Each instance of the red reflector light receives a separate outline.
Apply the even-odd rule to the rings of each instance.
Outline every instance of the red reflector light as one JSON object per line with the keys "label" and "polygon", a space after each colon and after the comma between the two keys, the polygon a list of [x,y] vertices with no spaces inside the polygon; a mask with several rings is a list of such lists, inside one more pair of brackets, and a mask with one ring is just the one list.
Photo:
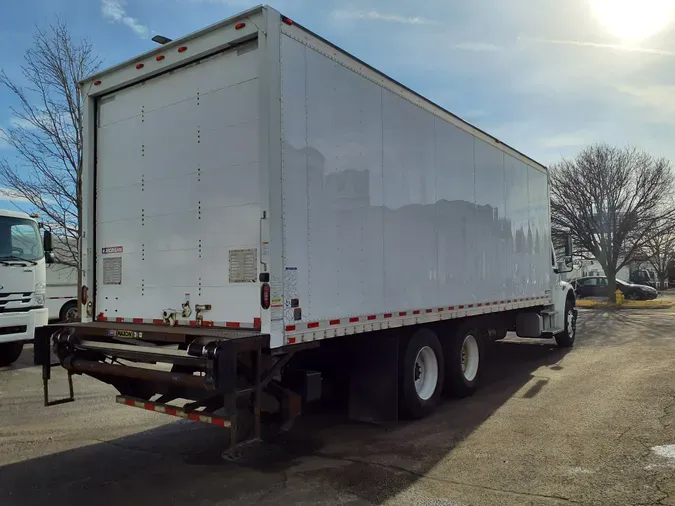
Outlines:
{"label": "red reflector light", "polygon": [[267,283],[263,283],[261,287],[261,305],[262,309],[266,310],[269,309],[270,305],[270,285]]}
{"label": "red reflector light", "polygon": [[165,57],[164,55],[157,55],[156,57],[156,61],[160,61],[166,58]]}
{"label": "red reflector light", "polygon": [[290,19],[284,16],[282,16],[282,22],[290,26],[294,25],[293,24],[293,21]]}
{"label": "red reflector light", "polygon": [[235,25],[235,29],[238,30],[242,29],[247,25],[244,23],[239,23]]}
{"label": "red reflector light", "polygon": [[101,81],[99,80],[97,80],[93,82],[93,85],[97,86],[101,84]]}
{"label": "red reflector light", "polygon": [[81,303],[84,305],[86,305],[88,300],[88,287],[86,286],[82,286],[81,291]]}
{"label": "red reflector light", "polygon": [[139,63],[137,64],[136,65],[136,69],[141,69],[145,66],[144,65],[143,63]]}
{"label": "red reflector light", "polygon": [[178,48],[178,52],[181,53],[186,51],[187,49],[187,47],[186,46],[182,46]]}

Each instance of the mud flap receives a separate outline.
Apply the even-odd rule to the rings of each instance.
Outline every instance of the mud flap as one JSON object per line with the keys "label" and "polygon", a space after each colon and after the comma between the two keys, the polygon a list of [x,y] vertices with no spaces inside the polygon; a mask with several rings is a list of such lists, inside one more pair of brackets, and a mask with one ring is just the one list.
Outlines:
{"label": "mud flap", "polygon": [[349,396],[348,413],[351,420],[380,424],[398,421],[399,415],[398,400],[399,336],[387,333],[373,335],[360,339],[353,348],[354,352],[350,354],[352,365],[349,384]]}

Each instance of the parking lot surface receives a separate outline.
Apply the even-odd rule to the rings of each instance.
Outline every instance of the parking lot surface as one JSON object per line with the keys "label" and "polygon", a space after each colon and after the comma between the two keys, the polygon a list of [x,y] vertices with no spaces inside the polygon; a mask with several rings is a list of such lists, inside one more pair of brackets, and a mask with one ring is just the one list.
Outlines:
{"label": "parking lot surface", "polygon": [[[48,408],[42,406],[41,374],[27,351],[13,368],[0,369],[0,504],[4,506],[193,504],[203,506],[265,504],[538,505],[632,505],[675,504],[675,311],[623,311],[617,312],[581,311],[577,346],[571,351],[557,349],[550,341],[508,339],[490,346],[481,390],[473,397],[457,401],[448,400],[430,419],[384,427],[348,423],[337,415],[319,414],[304,418],[289,435],[258,447],[245,463],[231,463],[220,458],[226,436],[216,427],[197,424],[114,404],[114,389],[81,376],[74,379],[77,402]],[[53,394],[65,394],[65,375],[58,371]]]}

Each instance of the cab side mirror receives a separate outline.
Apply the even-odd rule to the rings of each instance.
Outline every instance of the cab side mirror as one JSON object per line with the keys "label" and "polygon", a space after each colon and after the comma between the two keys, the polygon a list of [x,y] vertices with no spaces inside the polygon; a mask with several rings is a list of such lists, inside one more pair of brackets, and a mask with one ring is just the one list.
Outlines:
{"label": "cab side mirror", "polygon": [[45,262],[48,264],[53,264],[55,261],[55,257],[53,252],[52,237],[51,231],[45,229],[43,239],[43,246],[45,253]]}
{"label": "cab side mirror", "polygon": [[43,247],[45,251],[45,252],[49,252],[53,251],[52,240],[52,236],[51,231],[47,230],[44,231],[43,242]]}
{"label": "cab side mirror", "polygon": [[572,264],[573,244],[572,236],[567,234],[565,242],[565,262],[568,266]]}

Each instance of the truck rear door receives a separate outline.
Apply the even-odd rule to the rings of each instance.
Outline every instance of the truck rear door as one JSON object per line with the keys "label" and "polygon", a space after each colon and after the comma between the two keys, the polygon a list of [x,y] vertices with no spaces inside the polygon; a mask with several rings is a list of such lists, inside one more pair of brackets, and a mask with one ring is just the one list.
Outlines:
{"label": "truck rear door", "polygon": [[211,306],[202,313],[205,325],[253,327],[260,323],[260,295],[258,279],[261,221],[259,87],[258,80],[259,52],[256,40],[98,98],[97,108],[96,145],[96,315],[97,320],[164,323],[167,312],[173,311],[182,324],[196,324],[196,305]]}

